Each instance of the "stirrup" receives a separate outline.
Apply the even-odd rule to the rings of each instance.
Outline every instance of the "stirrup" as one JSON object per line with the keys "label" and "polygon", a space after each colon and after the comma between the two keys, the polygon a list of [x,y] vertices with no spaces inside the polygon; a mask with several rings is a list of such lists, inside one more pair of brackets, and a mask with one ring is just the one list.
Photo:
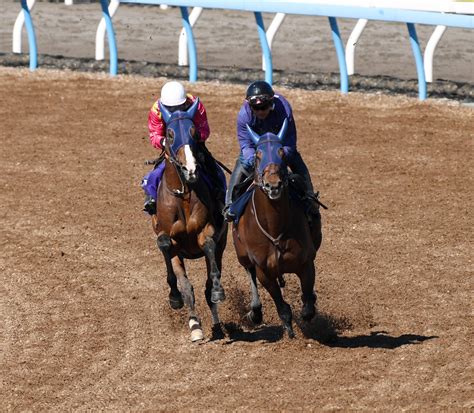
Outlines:
{"label": "stirrup", "polygon": [[306,200],[312,200],[317,202],[319,199],[319,191],[316,192],[310,191],[309,190],[304,194],[303,199]]}
{"label": "stirrup", "polygon": [[146,200],[143,207],[143,211],[147,212],[150,215],[156,215],[156,200],[150,197],[150,198]]}
{"label": "stirrup", "polygon": [[231,204],[227,204],[229,205],[225,205],[221,213],[222,213],[223,216],[226,222],[232,222],[235,218],[235,216],[230,209]]}

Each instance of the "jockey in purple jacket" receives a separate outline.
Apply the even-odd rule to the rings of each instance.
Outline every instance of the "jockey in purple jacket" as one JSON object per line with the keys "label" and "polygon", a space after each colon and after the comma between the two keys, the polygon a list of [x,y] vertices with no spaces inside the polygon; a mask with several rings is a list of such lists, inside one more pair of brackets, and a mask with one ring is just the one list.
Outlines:
{"label": "jockey in purple jacket", "polygon": [[234,199],[233,188],[253,172],[255,157],[255,146],[249,135],[246,127],[247,123],[258,135],[270,132],[278,134],[286,118],[288,122],[288,129],[283,140],[284,144],[285,159],[292,172],[302,176],[306,186],[306,198],[316,199],[308,169],[296,148],[297,140],[297,134],[291,106],[283,96],[275,94],[270,84],[264,81],[255,81],[249,85],[244,102],[239,112],[237,122],[237,135],[241,151],[236,163],[228,186],[223,214],[227,221],[232,221],[234,217],[229,209]]}

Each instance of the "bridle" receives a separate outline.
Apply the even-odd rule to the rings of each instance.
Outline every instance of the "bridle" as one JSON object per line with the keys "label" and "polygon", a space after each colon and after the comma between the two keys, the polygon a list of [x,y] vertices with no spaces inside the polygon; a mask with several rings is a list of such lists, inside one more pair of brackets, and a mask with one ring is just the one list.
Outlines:
{"label": "bridle", "polygon": [[[258,164],[255,165],[255,173],[254,184],[258,187],[271,199],[270,192],[273,188],[269,183],[265,181],[264,177],[267,172],[267,168],[271,163],[275,164],[279,166],[278,172],[269,172],[270,175],[277,173],[279,175],[282,189],[288,185],[289,174],[287,169],[282,162],[278,163],[274,162],[267,162],[267,164],[262,167]],[[264,144],[270,143],[274,140],[270,139],[266,139],[258,142],[256,146],[257,149]]]}
{"label": "bridle", "polygon": [[[262,157],[257,159],[254,174],[254,185],[261,189],[262,191],[269,200],[276,199],[271,197],[271,192],[273,188],[270,184],[266,183],[264,177],[269,165],[274,164],[279,167],[278,172],[281,185],[277,186],[282,192],[288,184],[288,171],[282,158],[277,152],[277,148],[272,147],[272,143],[278,144],[278,151],[282,149],[282,141],[288,126],[288,120],[285,119],[278,134],[268,133],[261,136],[255,133],[247,123],[247,130],[251,139],[258,150],[262,153]],[[275,238],[264,229],[258,217],[255,202],[255,191],[252,192],[252,206],[251,210],[255,218],[258,227],[262,234],[275,246],[275,254],[277,265],[279,265],[279,258],[284,250],[281,241],[286,231],[286,225],[281,233]],[[263,145],[267,145],[268,149],[267,151],[258,148]]]}
{"label": "bridle", "polygon": [[[273,187],[268,183],[266,183],[264,177],[267,172],[267,166],[273,163],[279,166],[278,172],[268,172],[271,174],[279,174],[281,184],[279,187],[281,191],[288,186],[289,176],[287,168],[281,163],[270,162],[260,168],[259,164],[255,164],[255,172],[254,185],[261,189],[264,194],[271,200],[270,193]],[[283,247],[280,243],[285,231],[283,231],[275,238],[264,229],[258,217],[255,202],[255,191],[253,191],[251,199],[252,207],[251,211],[255,218],[257,226],[264,236],[274,245],[277,261],[283,251]],[[257,148],[263,144],[272,142],[271,138],[261,141],[256,144]]]}
{"label": "bridle", "polygon": [[[190,192],[186,183],[185,175],[184,171],[187,171],[187,169],[177,158],[177,154],[173,148],[173,143],[170,144],[170,138],[168,134],[168,130],[171,124],[179,120],[188,119],[190,118],[186,116],[181,116],[175,118],[170,121],[166,128],[165,146],[165,156],[168,161],[173,165],[177,173],[178,177],[180,181],[181,189],[171,189],[167,188],[171,194],[177,197],[182,197]],[[173,141],[174,143],[174,136]]]}

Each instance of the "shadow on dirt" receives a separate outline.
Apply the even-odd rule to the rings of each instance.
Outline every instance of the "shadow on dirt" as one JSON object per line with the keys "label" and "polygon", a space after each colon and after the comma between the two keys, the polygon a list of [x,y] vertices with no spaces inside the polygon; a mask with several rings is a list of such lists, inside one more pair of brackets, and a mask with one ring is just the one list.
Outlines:
{"label": "shadow on dirt", "polygon": [[338,337],[327,345],[331,347],[348,348],[357,348],[364,347],[373,348],[394,349],[406,345],[418,344],[424,341],[438,338],[438,336],[425,336],[413,334],[404,334],[397,337],[391,336],[386,331],[379,331],[373,332],[367,335],[360,335],[352,337]]}
{"label": "shadow on dirt", "polygon": [[438,336],[426,336],[411,334],[404,334],[397,337],[391,336],[385,331],[370,332],[369,334],[349,337],[341,336],[342,331],[346,330],[350,330],[354,328],[350,320],[344,317],[336,317],[322,313],[318,313],[310,323],[297,320],[298,325],[306,338],[313,339],[324,345],[331,347],[348,348],[358,348],[362,347],[375,348],[394,349],[406,345],[417,344],[430,339],[438,338]]}
{"label": "shadow on dirt", "polygon": [[[347,337],[340,335],[343,330],[349,330],[353,328],[350,322],[345,318],[338,318],[324,314],[317,314],[311,322],[305,322],[298,318],[295,321],[305,338],[317,341],[321,344],[329,347],[346,348],[359,348],[364,347],[386,349],[394,349],[406,345],[412,345],[421,343],[425,341],[438,338],[438,336],[426,336],[414,334],[403,334],[399,336],[391,336],[387,331],[375,331],[368,334]],[[282,326],[274,325],[270,326],[264,325],[259,326],[249,331],[244,330],[242,325],[234,323],[228,323],[223,326],[225,331],[213,338],[218,339],[223,338],[222,334],[227,335],[230,340],[225,344],[230,344],[238,341],[253,342],[264,341],[262,342],[273,343],[281,340],[286,336]]]}
{"label": "shadow on dirt", "polygon": [[276,342],[282,339],[284,335],[284,329],[280,326],[270,326],[262,325],[253,329],[252,331],[245,331],[240,325],[233,323],[226,323],[224,327],[230,340],[225,344],[231,344],[238,341],[253,342],[264,341],[262,342],[272,343]]}

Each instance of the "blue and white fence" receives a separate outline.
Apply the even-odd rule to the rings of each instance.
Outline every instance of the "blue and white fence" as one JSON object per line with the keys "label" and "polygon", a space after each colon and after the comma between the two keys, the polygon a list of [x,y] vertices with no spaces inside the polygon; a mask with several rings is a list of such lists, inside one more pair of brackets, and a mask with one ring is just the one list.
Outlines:
{"label": "blue and white fence", "polygon": [[[349,76],[354,73],[355,47],[366,25],[372,20],[406,23],[418,75],[418,93],[421,100],[427,99],[427,82],[432,81],[432,62],[435,49],[447,27],[474,29],[474,3],[450,0],[263,0],[166,0],[167,6],[178,6],[181,10],[183,30],[180,35],[179,65],[189,65],[189,81],[195,82],[198,76],[197,53],[193,33],[193,28],[204,8],[235,10],[253,12],[262,50],[262,67],[265,73],[265,80],[272,84],[273,72],[271,45],[274,37],[287,14],[323,16],[328,18],[339,66],[341,89],[341,93],[349,93]],[[118,56],[112,18],[121,3],[160,5],[163,0],[100,0],[103,17],[99,24],[96,34],[96,59],[100,60],[104,58],[104,36],[107,31],[110,56],[110,75],[118,74]],[[23,22],[27,28],[30,56],[30,70],[37,68],[37,50],[33,23],[30,12],[36,0],[21,0],[22,9],[14,27],[13,52],[21,52],[21,43],[17,41]],[[415,24],[433,25],[435,29],[423,54],[417,36]],[[337,18],[357,19],[357,21],[345,47],[343,43],[338,29]],[[277,13],[267,32],[264,26],[262,13]],[[188,15],[188,7],[193,7],[192,13]],[[65,0],[67,4],[73,0]]]}

